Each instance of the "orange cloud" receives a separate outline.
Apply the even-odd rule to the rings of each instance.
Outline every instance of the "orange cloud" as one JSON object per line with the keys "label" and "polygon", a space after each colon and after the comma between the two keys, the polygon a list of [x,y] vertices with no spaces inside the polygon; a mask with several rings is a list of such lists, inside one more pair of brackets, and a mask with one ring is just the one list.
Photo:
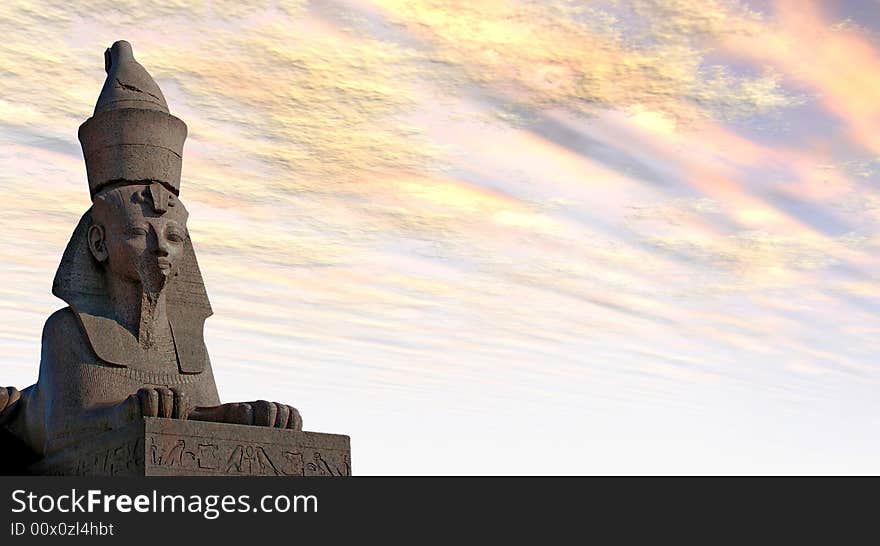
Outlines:
{"label": "orange cloud", "polygon": [[825,109],[841,118],[847,125],[847,132],[854,142],[874,153],[880,152],[880,142],[877,138],[877,128],[880,124],[880,100],[870,91],[880,89],[880,54],[868,38],[855,29],[843,29],[832,27],[833,23],[814,0],[779,0],[775,2],[776,23],[760,27],[762,31],[747,35],[728,35],[722,42],[727,55],[743,57],[759,63],[769,63],[783,71],[789,78],[815,90],[819,102]]}

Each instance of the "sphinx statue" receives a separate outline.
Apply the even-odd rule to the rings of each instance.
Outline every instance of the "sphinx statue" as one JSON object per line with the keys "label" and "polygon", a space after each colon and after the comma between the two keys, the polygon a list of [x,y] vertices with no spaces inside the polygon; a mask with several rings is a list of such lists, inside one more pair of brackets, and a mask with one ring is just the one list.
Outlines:
{"label": "sphinx statue", "polygon": [[24,389],[0,388],[0,431],[9,442],[0,442],[0,450],[16,448],[27,452],[18,456],[35,462],[144,416],[302,430],[302,419],[295,407],[266,401],[221,404],[204,340],[203,323],[212,313],[187,227],[188,211],[180,199],[182,155],[187,128],[183,121],[171,115],[161,90],[144,68],[134,59],[130,43],[119,41],[105,52],[106,79],[93,114],[79,129],[92,203],[75,228],[54,278],[53,293],[68,305],[50,316],[43,328],[38,382]]}

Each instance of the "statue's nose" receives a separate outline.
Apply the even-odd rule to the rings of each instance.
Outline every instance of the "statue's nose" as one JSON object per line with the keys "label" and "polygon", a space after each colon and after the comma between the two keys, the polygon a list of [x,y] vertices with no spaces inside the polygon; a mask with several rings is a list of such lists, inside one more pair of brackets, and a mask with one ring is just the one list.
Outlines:
{"label": "statue's nose", "polygon": [[160,235],[157,239],[157,253],[160,257],[169,255],[168,241],[164,240]]}
{"label": "statue's nose", "polygon": [[151,238],[153,243],[154,252],[160,257],[165,257],[169,255],[169,241],[163,237],[159,231],[155,227],[151,226],[150,232],[152,236]]}

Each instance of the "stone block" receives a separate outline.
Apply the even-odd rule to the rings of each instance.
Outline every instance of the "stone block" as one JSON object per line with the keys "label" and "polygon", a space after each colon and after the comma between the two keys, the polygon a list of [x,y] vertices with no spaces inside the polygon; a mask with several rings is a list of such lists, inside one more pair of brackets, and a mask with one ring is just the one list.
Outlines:
{"label": "stone block", "polygon": [[344,435],[208,422],[155,418],[144,418],[126,427],[98,435],[86,444],[64,450],[30,467],[30,473],[47,475],[127,476],[351,476],[350,438]]}

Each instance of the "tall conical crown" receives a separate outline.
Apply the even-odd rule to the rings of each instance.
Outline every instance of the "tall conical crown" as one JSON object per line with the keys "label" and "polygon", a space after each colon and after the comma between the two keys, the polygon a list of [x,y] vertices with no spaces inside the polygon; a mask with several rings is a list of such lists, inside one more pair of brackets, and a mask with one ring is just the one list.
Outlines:
{"label": "tall conical crown", "polygon": [[157,110],[169,113],[168,107],[161,90],[146,70],[134,59],[131,45],[125,41],[116,41],[110,49],[105,50],[105,69],[107,77],[95,107],[94,115],[107,111],[126,108]]}
{"label": "tall conical crown", "polygon": [[160,182],[176,194],[179,194],[183,146],[187,132],[186,124],[170,114],[162,92],[147,71],[134,59],[131,45],[125,41],[116,41],[105,53],[105,67],[107,77],[95,107],[93,116],[79,127],[79,136],[86,164],[91,197],[107,184]]}

